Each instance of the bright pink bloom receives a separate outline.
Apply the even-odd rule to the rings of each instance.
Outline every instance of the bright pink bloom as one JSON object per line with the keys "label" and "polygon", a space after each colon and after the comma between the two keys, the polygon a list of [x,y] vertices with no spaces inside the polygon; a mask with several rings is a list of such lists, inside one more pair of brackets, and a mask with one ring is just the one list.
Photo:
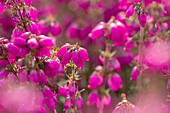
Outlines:
{"label": "bright pink bloom", "polygon": [[125,45],[124,50],[129,51],[133,46],[133,41],[131,40],[127,40],[126,44]]}
{"label": "bright pink bloom", "polygon": [[39,45],[42,47],[52,47],[53,45],[53,43],[52,38],[43,36],[41,36],[41,39],[39,41]]}
{"label": "bright pink bloom", "polygon": [[60,57],[64,55],[67,50],[67,46],[62,46],[58,51],[56,55],[58,57]]}
{"label": "bright pink bloom", "polygon": [[78,51],[78,53],[80,57],[83,62],[89,61],[88,54],[86,50],[82,48]]}
{"label": "bright pink bloom", "polygon": [[93,92],[92,91],[89,95],[87,104],[94,105],[92,104],[96,103],[98,103],[96,102],[100,100],[97,93]]}
{"label": "bright pink bloom", "polygon": [[5,11],[1,2],[0,3],[0,14],[4,12]]}
{"label": "bright pink bloom", "polygon": [[47,76],[51,78],[54,78],[57,73],[58,69],[60,65],[57,61],[53,60],[48,60],[48,61],[44,68],[44,71]]}
{"label": "bright pink bloom", "polygon": [[67,89],[66,89],[63,87],[59,86],[58,89],[58,93],[61,97],[62,96],[66,98],[68,95]]}
{"label": "bright pink bloom", "polygon": [[78,68],[83,68],[83,61],[81,60],[77,51],[73,51],[72,56],[73,63],[75,63]]}
{"label": "bright pink bloom", "polygon": [[127,9],[126,14],[127,19],[128,18],[131,17],[134,13],[134,8],[135,7],[131,6]]}
{"label": "bright pink bloom", "polygon": [[33,7],[31,7],[30,12],[30,16],[32,21],[37,21],[38,20],[37,17],[37,12],[35,8]]}
{"label": "bright pink bloom", "polygon": [[110,70],[114,70],[118,72],[120,72],[120,68],[121,68],[119,61],[115,58],[110,58],[112,59],[108,59],[106,63],[106,69]]}
{"label": "bright pink bloom", "polygon": [[53,36],[57,36],[61,34],[61,28],[59,24],[60,23],[55,22],[57,23],[53,23],[50,27],[49,29],[51,33]]}
{"label": "bright pink bloom", "polygon": [[68,111],[68,110],[71,106],[71,100],[68,98],[67,98],[64,103],[64,111]]}
{"label": "bright pink bloom", "polygon": [[31,2],[31,0],[24,0],[25,4],[28,6],[30,6]]}
{"label": "bright pink bloom", "polygon": [[144,27],[145,27],[146,21],[147,21],[146,14],[141,14],[143,15],[138,15],[138,19],[141,26]]}
{"label": "bright pink bloom", "polygon": [[46,75],[45,75],[43,70],[40,70],[39,73],[39,82],[43,85],[45,85],[47,81],[46,79]]}
{"label": "bright pink bloom", "polygon": [[121,80],[118,74],[114,73],[112,73],[110,77],[108,79],[108,86],[112,89],[110,90],[114,91],[118,90],[121,86]]}
{"label": "bright pink bloom", "polygon": [[61,63],[65,66],[68,62],[69,64],[69,62],[71,58],[72,54],[69,50],[68,52],[66,52],[63,56],[61,60]]}
{"label": "bright pink bloom", "polygon": [[30,49],[36,50],[38,47],[38,42],[36,38],[30,38],[27,42],[28,45]]}
{"label": "bright pink bloom", "polygon": [[22,38],[14,38],[13,41],[14,45],[18,46],[19,47],[24,47],[26,44],[26,40]]}
{"label": "bright pink bloom", "polygon": [[67,29],[66,33],[67,37],[72,38],[70,39],[74,39],[78,37],[78,32],[79,32],[77,24],[73,24]]}
{"label": "bright pink bloom", "polygon": [[139,70],[137,66],[135,66],[132,70],[131,76],[131,80],[136,81],[137,78],[139,74]]}
{"label": "bright pink bloom", "polygon": [[102,84],[103,79],[102,75],[99,75],[101,74],[97,72],[93,72],[89,79],[89,83],[88,88],[90,89],[94,89]]}
{"label": "bright pink bloom", "polygon": [[82,110],[83,104],[83,100],[81,96],[77,96],[75,101],[75,105],[77,108],[77,110]]}
{"label": "bright pink bloom", "polygon": [[93,40],[94,40],[102,36],[103,34],[104,29],[103,31],[105,24],[104,22],[100,22],[100,23],[95,26],[95,27],[89,35],[89,37]]}

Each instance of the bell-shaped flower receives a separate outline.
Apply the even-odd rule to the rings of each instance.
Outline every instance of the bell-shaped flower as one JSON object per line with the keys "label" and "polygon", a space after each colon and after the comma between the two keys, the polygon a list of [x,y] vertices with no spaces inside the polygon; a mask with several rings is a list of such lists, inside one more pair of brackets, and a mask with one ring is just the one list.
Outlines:
{"label": "bell-shaped flower", "polygon": [[57,36],[61,34],[61,28],[59,24],[60,23],[55,22],[57,23],[53,23],[50,27],[49,30],[53,36]]}
{"label": "bell-shaped flower", "polygon": [[77,96],[75,101],[75,105],[77,108],[77,110],[82,110],[83,104],[83,100],[81,96]]}
{"label": "bell-shaped flower", "polygon": [[108,81],[108,85],[111,89],[111,91],[115,91],[119,89],[120,87],[121,89],[121,79],[117,73],[111,73],[109,76],[107,83]]}
{"label": "bell-shaped flower", "polygon": [[102,84],[103,79],[102,75],[99,75],[101,74],[97,72],[93,72],[89,79],[89,83],[88,88],[90,89],[94,89]]}
{"label": "bell-shaped flower", "polygon": [[95,27],[89,35],[89,37],[93,40],[94,40],[102,36],[103,34],[105,23],[104,22],[100,22],[100,23],[95,26]]}
{"label": "bell-shaped flower", "polygon": [[127,19],[128,18],[131,17],[134,13],[134,8],[135,7],[131,6],[127,9],[126,14]]}
{"label": "bell-shaped flower", "polygon": [[68,51],[67,53],[66,51],[61,60],[61,64],[65,65],[64,66],[68,63],[69,63],[70,60],[72,55],[71,51]]}
{"label": "bell-shaped flower", "polygon": [[83,61],[81,60],[77,51],[73,51],[72,56],[73,63],[75,63],[78,69],[79,68],[83,68]]}
{"label": "bell-shaped flower", "polygon": [[146,21],[147,21],[146,14],[141,14],[143,15],[138,15],[138,19],[141,26],[144,27],[145,27]]}
{"label": "bell-shaped flower", "polygon": [[36,38],[30,38],[27,42],[28,45],[30,49],[36,50],[38,47],[38,40],[37,42]]}
{"label": "bell-shaped flower", "polygon": [[139,70],[137,66],[135,66],[132,70],[131,76],[131,80],[136,81],[137,78],[139,74]]}
{"label": "bell-shaped flower", "polygon": [[80,57],[83,62],[89,61],[88,54],[86,50],[82,48],[78,51],[78,53]]}
{"label": "bell-shaped flower", "polygon": [[68,111],[68,110],[71,106],[71,99],[67,98],[64,103],[64,111]]}

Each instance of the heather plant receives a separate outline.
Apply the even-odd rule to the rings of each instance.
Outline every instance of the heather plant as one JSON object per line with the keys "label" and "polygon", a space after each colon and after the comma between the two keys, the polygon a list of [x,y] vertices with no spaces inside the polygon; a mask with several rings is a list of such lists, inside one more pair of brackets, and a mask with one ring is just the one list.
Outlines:
{"label": "heather plant", "polygon": [[109,113],[169,113],[169,98],[170,82],[169,78],[170,73],[169,68],[170,64],[169,39],[169,4],[168,0],[102,0],[0,0],[0,36],[0,44],[0,112],[5,113],[83,113],[90,112]]}

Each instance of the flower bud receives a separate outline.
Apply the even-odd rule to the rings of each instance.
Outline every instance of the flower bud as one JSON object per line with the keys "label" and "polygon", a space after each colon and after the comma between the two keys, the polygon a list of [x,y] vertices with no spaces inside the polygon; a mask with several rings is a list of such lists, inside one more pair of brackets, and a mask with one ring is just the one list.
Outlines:
{"label": "flower bud", "polygon": [[61,60],[61,63],[65,66],[68,62],[69,64],[69,62],[71,58],[72,54],[69,50],[68,52],[66,52],[63,56]]}
{"label": "flower bud", "polygon": [[56,55],[58,57],[60,57],[64,55],[67,50],[67,46],[62,46],[58,51]]}
{"label": "flower bud", "polygon": [[25,4],[28,6],[30,6],[31,2],[31,0],[24,0]]}
{"label": "flower bud", "polygon": [[36,50],[38,47],[38,43],[36,39],[37,38],[30,38],[27,42],[28,45],[30,49]]}
{"label": "flower bud", "polygon": [[129,40],[128,40],[125,45],[124,49],[125,51],[129,51],[132,47],[133,45],[133,41]]}
{"label": "flower bud", "polygon": [[131,80],[136,81],[137,78],[139,74],[139,70],[137,66],[135,66],[132,70],[131,76]]}
{"label": "flower bud", "polygon": [[83,62],[79,57],[78,51],[77,53],[75,50],[72,54],[72,59],[74,64],[75,63],[78,69],[81,68],[83,68]]}
{"label": "flower bud", "polygon": [[127,9],[126,14],[127,19],[128,18],[131,17],[134,13],[134,8],[135,7],[131,6]]}
{"label": "flower bud", "polygon": [[5,11],[1,2],[0,3],[0,14],[4,12]]}
{"label": "flower bud", "polygon": [[66,33],[67,37],[72,38],[70,39],[74,39],[78,37],[78,30],[79,32],[77,24],[74,24],[72,25],[67,29]]}
{"label": "flower bud", "polygon": [[105,24],[104,22],[101,22],[97,25],[96,26],[89,35],[92,40],[94,40],[102,36],[103,35],[103,31]]}
{"label": "flower bud", "polygon": [[119,89],[121,86],[121,80],[118,74],[114,73],[111,73],[113,74],[109,74],[111,75],[108,79],[108,85],[111,89],[111,91],[115,91]]}
{"label": "flower bud", "polygon": [[103,78],[100,74],[101,73],[93,72],[89,79],[89,83],[88,88],[90,89],[94,89],[102,84]]}
{"label": "flower bud", "polygon": [[75,101],[75,105],[77,108],[77,110],[82,110],[83,104],[83,100],[81,96],[77,96]]}
{"label": "flower bud", "polygon": [[53,36],[57,36],[61,34],[61,28],[59,24],[60,23],[55,22],[57,23],[51,25],[49,29],[49,30]]}
{"label": "flower bud", "polygon": [[143,15],[138,15],[138,19],[141,26],[144,27],[145,27],[145,26],[147,19],[145,14],[141,14]]}
{"label": "flower bud", "polygon": [[18,46],[19,47],[24,47],[26,44],[26,40],[22,38],[14,38],[13,41],[14,45]]}
{"label": "flower bud", "polygon": [[7,44],[7,51],[13,55],[18,55],[19,51],[19,50],[16,46],[11,43],[12,44]]}
{"label": "flower bud", "polygon": [[42,47],[52,47],[53,45],[53,43],[52,38],[48,37],[44,37],[46,36],[42,37],[39,41],[39,45]]}
{"label": "flower bud", "polygon": [[35,8],[33,7],[31,7],[30,12],[30,16],[32,21],[37,21],[38,20],[37,17],[37,12]]}
{"label": "flower bud", "polygon": [[45,85],[47,81],[46,80],[46,75],[45,75],[43,70],[40,70],[39,73],[39,82],[43,85]]}
{"label": "flower bud", "polygon": [[79,50],[78,53],[80,57],[80,59],[84,62],[89,61],[88,54],[86,50],[82,48],[82,49]]}
{"label": "flower bud", "polygon": [[68,110],[71,106],[71,100],[68,98],[67,98],[64,103],[64,111],[68,111]]}
{"label": "flower bud", "polygon": [[58,93],[61,97],[62,96],[66,98],[68,95],[68,94],[67,90],[63,87],[59,86],[58,89]]}

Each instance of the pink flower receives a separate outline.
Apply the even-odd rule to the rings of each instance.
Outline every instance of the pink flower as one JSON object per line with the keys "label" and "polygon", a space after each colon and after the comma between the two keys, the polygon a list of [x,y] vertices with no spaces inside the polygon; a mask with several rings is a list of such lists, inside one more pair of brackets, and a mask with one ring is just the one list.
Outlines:
{"label": "pink flower", "polygon": [[87,104],[94,105],[92,104],[96,103],[98,103],[96,102],[100,100],[97,93],[93,92],[92,91],[89,95]]}
{"label": "pink flower", "polygon": [[19,51],[18,47],[17,47],[11,43],[12,44],[8,44],[6,45],[7,47],[7,51],[13,55],[16,56],[18,55]]}
{"label": "pink flower", "polygon": [[133,46],[133,41],[129,39],[129,41],[128,39],[125,45],[124,50],[129,51]]}
{"label": "pink flower", "polygon": [[89,35],[89,37],[93,40],[94,40],[102,36],[103,35],[103,31],[105,24],[104,22],[100,22],[99,24],[95,26],[95,27]]}
{"label": "pink flower", "polygon": [[75,101],[75,105],[77,108],[77,110],[82,110],[83,104],[83,100],[81,96],[77,96]]}
{"label": "pink flower", "polygon": [[106,69],[110,70],[114,70],[118,72],[120,72],[120,65],[119,61],[115,58],[110,58],[112,59],[108,59],[106,63]]}
{"label": "pink flower", "polygon": [[67,29],[66,33],[67,37],[72,38],[70,39],[74,39],[78,37],[78,32],[79,32],[77,24],[73,24]]}
{"label": "pink flower", "polygon": [[69,52],[66,52],[63,56],[61,60],[61,62],[64,66],[68,63],[69,63],[70,60],[72,55],[71,51],[67,51]]}
{"label": "pink flower", "polygon": [[57,23],[53,23],[50,27],[49,29],[51,33],[53,36],[57,36],[61,34],[61,28],[59,24],[60,23],[55,22]]}
{"label": "pink flower", "polygon": [[22,38],[14,38],[13,41],[14,45],[18,46],[19,47],[24,47],[26,44],[26,40]]}
{"label": "pink flower", "polygon": [[131,80],[136,81],[137,78],[139,74],[139,70],[137,66],[135,66],[132,70],[131,76]]}
{"label": "pink flower", "polygon": [[28,6],[30,6],[31,2],[31,0],[24,0],[25,4]]}
{"label": "pink flower", "polygon": [[126,14],[127,19],[128,18],[131,17],[134,13],[134,8],[135,7],[131,6],[127,9]]}
{"label": "pink flower", "polygon": [[43,70],[40,70],[39,73],[39,82],[43,85],[45,85],[47,81],[46,79],[46,75],[45,75]]}
{"label": "pink flower", "polygon": [[110,74],[110,77],[108,79],[108,86],[110,87],[112,91],[114,91],[118,90],[121,86],[121,80],[118,74],[114,73]]}
{"label": "pink flower", "polygon": [[39,41],[39,45],[42,47],[52,47],[53,45],[53,43],[52,38],[43,36],[41,36],[41,39]]}
{"label": "pink flower", "polygon": [[0,3],[0,14],[4,12],[5,11],[1,2]]}
{"label": "pink flower", "polygon": [[141,26],[144,27],[145,27],[146,21],[147,21],[146,14],[141,14],[143,15],[138,15],[138,19]]}
{"label": "pink flower", "polygon": [[33,21],[37,21],[38,20],[37,17],[37,12],[35,8],[33,7],[31,7],[30,12],[31,20]]}
{"label": "pink flower", "polygon": [[58,51],[56,55],[58,57],[60,57],[64,55],[67,50],[67,46],[62,46]]}
{"label": "pink flower", "polygon": [[57,73],[58,69],[60,65],[57,61],[53,60],[48,60],[48,61],[44,68],[44,71],[47,76],[51,78],[54,78]]}
{"label": "pink flower", "polygon": [[67,98],[64,103],[64,111],[68,111],[68,110],[71,106],[71,100],[68,98]]}
{"label": "pink flower", "polygon": [[38,40],[37,42],[36,38],[30,38],[27,42],[28,45],[30,49],[36,50],[38,47]]}
{"label": "pink flower", "polygon": [[103,79],[102,75],[99,75],[101,74],[97,72],[93,72],[89,79],[89,83],[88,88],[90,89],[94,89],[102,84]]}
{"label": "pink flower", "polygon": [[78,51],[78,53],[80,57],[83,62],[89,61],[88,54],[86,50],[82,48]]}
{"label": "pink flower", "polygon": [[58,93],[61,97],[62,96],[66,98],[68,95],[67,89],[66,89],[63,87],[59,86],[58,89]]}
{"label": "pink flower", "polygon": [[72,57],[73,63],[75,63],[77,67],[78,68],[83,68],[83,61],[81,60],[77,51],[75,51],[72,53]]}
{"label": "pink flower", "polygon": [[69,83],[68,90],[71,97],[73,97],[73,96],[76,92],[78,88],[77,87],[75,84],[76,83]]}
{"label": "pink flower", "polygon": [[124,45],[124,44],[127,39],[127,32],[126,28],[123,23],[122,23],[118,21],[115,23],[111,23],[109,27],[111,35],[111,40],[113,41],[113,45],[115,46],[119,46]]}

